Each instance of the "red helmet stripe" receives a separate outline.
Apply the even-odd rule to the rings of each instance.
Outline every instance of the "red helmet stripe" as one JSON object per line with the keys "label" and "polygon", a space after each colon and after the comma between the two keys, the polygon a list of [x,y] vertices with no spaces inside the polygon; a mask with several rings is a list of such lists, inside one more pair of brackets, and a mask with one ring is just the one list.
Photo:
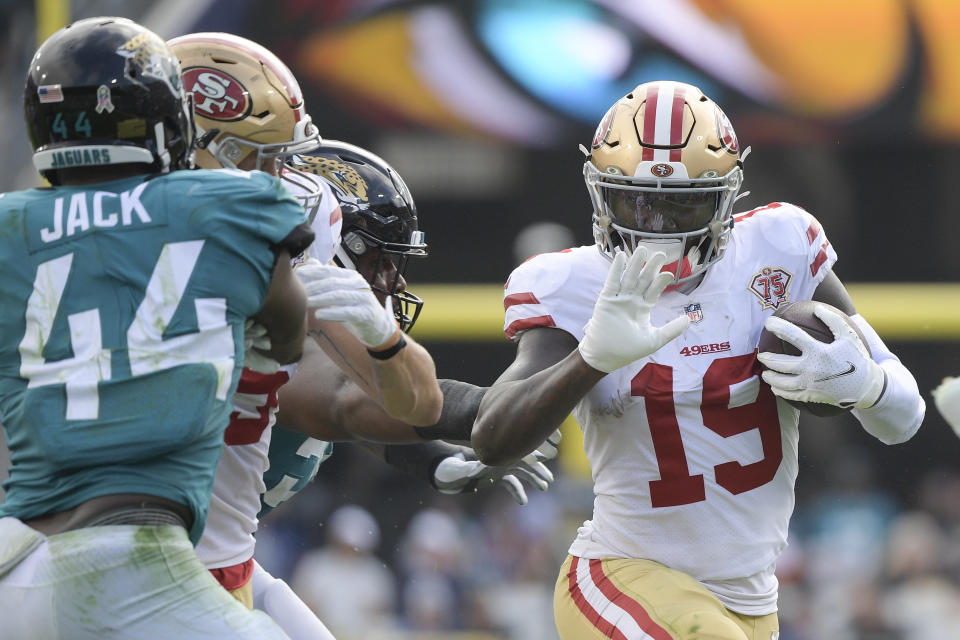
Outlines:
{"label": "red helmet stripe", "polygon": [[[657,109],[659,90],[658,85],[653,85],[647,89],[646,103],[644,117],[642,141],[646,144],[650,144],[655,142]],[[652,147],[644,146],[642,154],[642,161],[652,161],[654,157],[654,151]]]}
{"label": "red helmet stripe", "polygon": [[[675,146],[682,145],[684,105],[685,107],[684,90],[682,86],[675,85],[673,99],[671,114],[670,133],[670,145]],[[676,148],[670,150],[670,161],[680,162],[681,160],[682,149]]]}

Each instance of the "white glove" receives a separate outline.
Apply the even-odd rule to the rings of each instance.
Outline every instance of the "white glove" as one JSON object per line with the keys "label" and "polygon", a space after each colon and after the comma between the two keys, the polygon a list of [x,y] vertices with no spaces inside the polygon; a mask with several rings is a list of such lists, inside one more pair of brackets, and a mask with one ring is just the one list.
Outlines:
{"label": "white glove", "polygon": [[522,506],[528,503],[527,493],[517,476],[522,477],[542,491],[546,491],[554,479],[553,473],[541,462],[550,458],[539,451],[534,451],[512,465],[500,467],[487,466],[476,459],[471,449],[461,447],[462,451],[445,458],[438,464],[434,472],[433,483],[437,490],[445,494],[467,493],[477,491],[481,483],[492,484],[500,479],[516,502]]}
{"label": "white glove", "polygon": [[960,438],[960,377],[946,377],[932,392],[935,405],[942,416]]}
{"label": "white glove", "polygon": [[558,428],[536,449],[534,453],[538,453],[544,460],[555,458],[558,454],[559,450],[559,444],[562,439],[562,433]]}
{"label": "white glove", "polygon": [[591,318],[585,328],[585,335],[579,345],[580,353],[586,363],[597,370],[608,373],[653,353],[685,331],[691,320],[685,315],[679,316],[661,327],[652,327],[650,315],[662,292],[674,278],[674,274],[661,271],[667,257],[661,252],[654,253],[648,260],[646,247],[639,247],[629,258],[621,251],[615,256]]}
{"label": "white glove", "polygon": [[832,343],[821,342],[809,335],[801,328],[780,318],[769,316],[764,324],[768,330],[797,347],[802,353],[797,356],[764,352],[758,354],[758,360],[769,369],[761,374],[763,380],[769,384],[775,394],[788,400],[829,404],[845,408],[869,408],[879,400],[885,385],[885,374],[882,368],[872,360],[866,347],[857,334],[840,315],[829,309],[820,307],[815,310],[816,316],[825,323],[835,336]]}
{"label": "white glove", "polygon": [[307,306],[319,320],[340,322],[367,347],[374,348],[382,345],[394,336],[399,327],[394,317],[392,300],[388,297],[382,306],[377,299],[366,280],[356,271],[312,261],[296,268],[295,273],[303,284],[307,295]]}
{"label": "white glove", "polygon": [[256,322],[251,318],[246,321],[244,333],[244,367],[260,373],[269,374],[277,373],[281,366],[279,362],[262,353],[271,349],[271,342],[266,327]]}

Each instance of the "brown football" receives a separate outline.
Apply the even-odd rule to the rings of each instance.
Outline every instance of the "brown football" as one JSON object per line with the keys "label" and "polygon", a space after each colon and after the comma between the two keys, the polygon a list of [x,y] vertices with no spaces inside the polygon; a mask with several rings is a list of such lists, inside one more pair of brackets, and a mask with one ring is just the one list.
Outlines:
{"label": "brown football", "polygon": [[[808,300],[804,300],[786,304],[778,309],[773,315],[800,327],[809,335],[822,342],[829,343],[835,339],[832,332],[814,313],[818,305],[828,308],[840,314],[859,336],[865,345],[867,344],[861,331],[849,316],[838,309],[825,303]],[[800,351],[795,347],[764,328],[759,338],[758,351],[792,355],[799,355]],[[788,401],[795,407],[818,416],[833,416],[849,411],[838,406],[821,403],[808,403]]]}

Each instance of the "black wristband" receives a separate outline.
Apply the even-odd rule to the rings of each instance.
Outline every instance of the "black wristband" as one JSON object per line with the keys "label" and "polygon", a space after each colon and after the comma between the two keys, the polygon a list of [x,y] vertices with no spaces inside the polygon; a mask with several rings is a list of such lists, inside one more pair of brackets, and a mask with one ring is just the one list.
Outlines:
{"label": "black wristband", "polygon": [[456,380],[442,379],[438,381],[444,398],[441,416],[436,424],[426,427],[413,427],[415,432],[422,438],[426,440],[436,440],[440,439],[457,442],[470,442],[472,429],[482,399],[488,388]]}
{"label": "black wristband", "polygon": [[371,357],[378,360],[387,360],[391,358],[401,351],[401,350],[408,345],[402,333],[398,341],[392,346],[383,350],[373,350],[369,348],[367,350]]}

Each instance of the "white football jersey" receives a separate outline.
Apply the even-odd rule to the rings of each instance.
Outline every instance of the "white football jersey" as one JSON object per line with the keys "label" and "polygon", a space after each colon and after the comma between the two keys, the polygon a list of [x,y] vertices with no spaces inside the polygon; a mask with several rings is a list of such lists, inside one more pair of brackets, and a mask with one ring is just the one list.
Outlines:
{"label": "white football jersey", "polygon": [[[205,530],[196,548],[197,554],[207,568],[222,568],[245,562],[253,556],[258,522],[257,515],[261,509],[260,496],[266,489],[262,476],[269,467],[268,459],[271,431],[276,419],[279,388],[293,377],[296,363],[282,367],[276,374],[266,375],[244,368],[233,401],[234,408],[225,435],[225,445],[218,463]],[[306,212],[316,237],[305,254],[324,263],[329,263],[339,242],[342,223],[338,202],[327,183],[317,176],[298,174],[301,178],[314,179],[321,190],[320,201]],[[284,186],[295,196],[308,192],[303,183],[284,180]]]}
{"label": "white football jersey", "polygon": [[268,467],[268,455],[272,428],[276,420],[279,388],[292,377],[296,369],[296,363],[283,367],[275,374],[263,374],[244,368],[233,399],[233,410],[224,437],[224,447],[217,467],[206,526],[196,549],[198,556],[208,569],[227,567],[247,561],[253,556],[261,494],[267,489],[262,478]]}
{"label": "white football jersey", "polygon": [[[607,375],[578,403],[573,415],[583,429],[585,450],[592,469],[595,495],[593,518],[581,527],[568,552],[581,558],[648,558],[692,575],[713,591],[728,608],[750,615],[776,611],[775,561],[786,545],[788,522],[794,505],[794,484],[797,472],[798,414],[787,402],[777,399],[761,378],[755,351],[765,319],[786,302],[809,299],[837,258],[814,216],[791,204],[775,203],[737,216],[725,256],[709,269],[700,285],[691,292],[665,291],[651,315],[656,327],[683,313],[692,319],[688,331],[655,353]],[[505,332],[512,340],[532,327],[556,327],[581,340],[611,263],[593,245],[534,257],[513,271],[505,289]]]}
{"label": "white football jersey", "polygon": [[311,227],[315,234],[315,239],[306,251],[306,256],[327,265],[333,258],[335,248],[341,241],[342,217],[338,202],[329,185],[325,180],[318,176],[306,173],[283,173],[283,184],[296,198],[316,189],[320,191],[319,202],[305,210]]}

